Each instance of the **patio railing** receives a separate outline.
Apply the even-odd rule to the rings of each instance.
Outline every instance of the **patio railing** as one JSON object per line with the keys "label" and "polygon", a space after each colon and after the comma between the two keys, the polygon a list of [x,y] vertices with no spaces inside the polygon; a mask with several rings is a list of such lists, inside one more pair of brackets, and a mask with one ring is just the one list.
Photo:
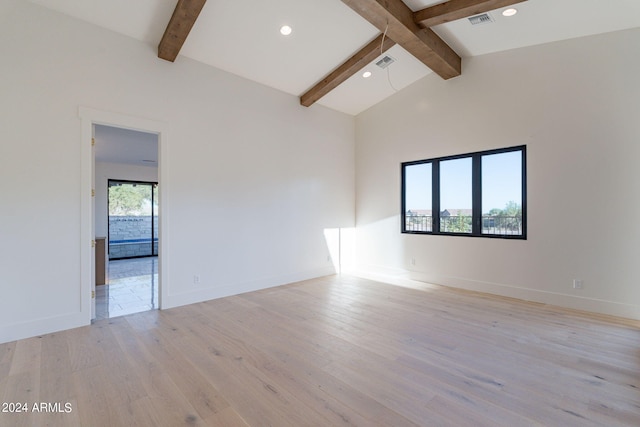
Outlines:
{"label": "patio railing", "polygon": [[[494,216],[484,215],[482,218],[482,234],[499,235],[522,235],[522,217],[518,216]],[[472,216],[440,216],[441,232],[471,233],[472,229]],[[433,217],[429,215],[407,215],[405,218],[405,231],[422,232],[433,232]]]}

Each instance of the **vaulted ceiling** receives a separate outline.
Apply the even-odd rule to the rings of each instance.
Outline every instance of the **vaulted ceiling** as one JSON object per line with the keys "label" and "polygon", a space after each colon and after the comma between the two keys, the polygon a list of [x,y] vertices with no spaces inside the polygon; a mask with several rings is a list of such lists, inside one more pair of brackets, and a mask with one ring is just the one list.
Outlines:
{"label": "vaulted ceiling", "polygon": [[[640,0],[448,0],[252,0],[180,0],[201,9],[196,18],[178,14],[178,24],[168,28],[178,0],[29,0],[36,3],[145,42],[155,51],[165,35],[164,47],[179,54],[174,59],[161,51],[159,56],[178,61],[185,56],[299,97],[304,105],[318,104],[350,114],[356,115],[419,79],[435,71],[445,80],[464,72],[464,58],[516,48],[630,28],[640,27]],[[473,26],[466,17],[488,9],[492,22]],[[374,64],[386,54],[396,60],[384,70]],[[511,17],[502,16],[502,10],[514,6],[519,12]],[[171,46],[186,31],[188,36],[183,46]],[[283,36],[279,31],[284,24],[293,28],[290,36]],[[189,20],[195,23],[191,29],[184,27]],[[362,78],[364,70],[372,73],[369,78]],[[461,57],[462,67],[455,64]]]}

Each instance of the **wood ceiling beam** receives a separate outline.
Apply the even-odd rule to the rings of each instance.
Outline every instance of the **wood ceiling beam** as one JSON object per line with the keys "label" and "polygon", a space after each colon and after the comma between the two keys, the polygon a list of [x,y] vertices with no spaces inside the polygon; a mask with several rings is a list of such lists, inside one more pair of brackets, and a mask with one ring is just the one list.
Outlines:
{"label": "wood ceiling beam", "polygon": [[308,107],[359,71],[383,53],[396,44],[393,40],[380,34],[377,38],[372,41],[337,68],[326,76],[314,86],[300,97],[300,101],[301,105]]}
{"label": "wood ceiling beam", "polygon": [[178,0],[177,4],[158,47],[158,57],[171,62],[174,62],[186,39],[197,19],[206,1],[207,0]]}
{"label": "wood ceiling beam", "polygon": [[449,0],[449,1],[429,7],[413,13],[413,20],[421,27],[426,28],[483,13],[500,8],[510,6],[527,0]]}
{"label": "wood ceiling beam", "polygon": [[[528,0],[451,0],[413,13],[402,0],[341,0],[382,32],[387,31],[382,53],[397,43],[411,53],[444,79],[461,75],[461,58],[438,36],[429,27],[464,18],[522,2]],[[324,78],[300,97],[300,104],[308,107],[374,60],[381,53],[379,47],[384,36],[380,35]]]}
{"label": "wood ceiling beam", "polygon": [[455,77],[461,75],[461,58],[431,29],[419,27],[414,21],[413,12],[402,0],[341,0],[382,32],[386,30],[387,36],[401,46],[419,60],[444,79]]}

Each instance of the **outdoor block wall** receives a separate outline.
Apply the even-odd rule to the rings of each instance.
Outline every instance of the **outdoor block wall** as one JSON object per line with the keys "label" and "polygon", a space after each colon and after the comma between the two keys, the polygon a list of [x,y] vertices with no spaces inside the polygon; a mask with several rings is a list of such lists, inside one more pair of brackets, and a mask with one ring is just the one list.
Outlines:
{"label": "outdoor block wall", "polygon": [[[152,216],[109,216],[109,259],[125,258],[151,255],[151,244]],[[153,226],[153,240],[154,250],[153,254],[157,254],[158,230],[158,217],[155,215]]]}

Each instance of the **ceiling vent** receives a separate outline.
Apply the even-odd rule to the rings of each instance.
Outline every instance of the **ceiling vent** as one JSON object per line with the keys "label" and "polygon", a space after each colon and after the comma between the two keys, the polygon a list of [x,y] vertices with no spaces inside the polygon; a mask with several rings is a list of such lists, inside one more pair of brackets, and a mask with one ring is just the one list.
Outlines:
{"label": "ceiling vent", "polygon": [[387,55],[383,57],[383,58],[376,62],[376,65],[381,68],[384,69],[386,68],[394,62],[395,62],[395,59]]}
{"label": "ceiling vent", "polygon": [[484,13],[482,14],[473,16],[468,18],[468,19],[472,25],[477,25],[490,23],[494,22],[493,18],[488,13]]}

